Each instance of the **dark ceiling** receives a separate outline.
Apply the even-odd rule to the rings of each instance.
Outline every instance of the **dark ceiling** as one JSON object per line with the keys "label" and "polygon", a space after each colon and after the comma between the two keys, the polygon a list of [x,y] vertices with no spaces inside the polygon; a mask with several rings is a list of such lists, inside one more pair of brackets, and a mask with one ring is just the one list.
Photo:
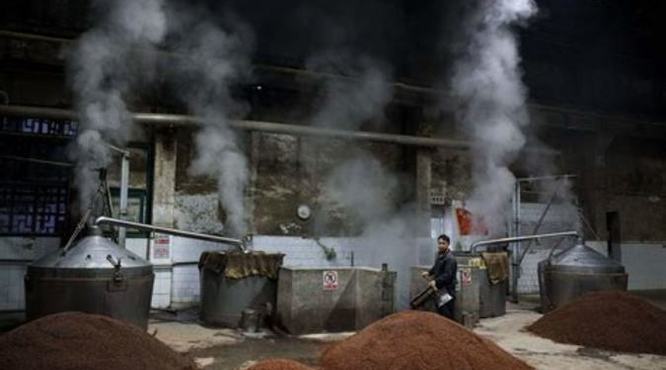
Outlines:
{"label": "dark ceiling", "polygon": [[[666,12],[666,2],[658,0],[538,0],[539,12],[525,28],[519,28],[521,55],[531,99],[541,102],[652,117],[666,117],[666,75],[662,67],[666,59],[666,26],[662,18]],[[453,41],[460,19],[460,4],[466,0],[445,1],[371,0],[356,1],[344,0],[234,0],[202,1],[170,0],[182,4],[195,4],[206,9],[214,21],[220,21],[232,13],[249,25],[254,38],[255,62],[302,67],[311,56],[324,52],[342,52],[374,58],[390,66],[395,79],[422,85],[433,85],[445,81],[447,66],[451,60],[450,45]],[[68,37],[75,37],[90,25],[89,0],[9,0],[0,5],[0,20],[4,29]]]}

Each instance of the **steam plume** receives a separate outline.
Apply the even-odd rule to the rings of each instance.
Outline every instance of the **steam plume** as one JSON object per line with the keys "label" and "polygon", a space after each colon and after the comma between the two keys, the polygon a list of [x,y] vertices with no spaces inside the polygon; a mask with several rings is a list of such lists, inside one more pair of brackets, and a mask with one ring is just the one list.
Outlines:
{"label": "steam plume", "polygon": [[247,158],[239,146],[237,135],[229,126],[230,117],[240,115],[244,107],[234,100],[231,94],[230,86],[247,76],[249,68],[249,56],[248,42],[238,35],[223,30],[214,24],[203,21],[196,15],[182,22],[183,13],[178,13],[181,22],[178,26],[181,35],[187,35],[177,41],[175,49],[181,57],[176,67],[182,99],[193,114],[201,118],[203,126],[195,135],[196,156],[190,169],[191,174],[213,176],[217,182],[218,193],[227,217],[225,224],[228,233],[238,235],[246,232],[244,193],[249,177]]}
{"label": "steam plume", "polygon": [[378,160],[366,153],[359,153],[358,155],[334,168],[327,178],[324,185],[325,192],[329,198],[347,210],[364,226],[369,225],[385,218],[393,211],[392,196],[398,189],[398,182],[396,178],[387,172]]}
{"label": "steam plume", "polygon": [[123,146],[129,141],[132,125],[126,102],[129,97],[130,88],[139,74],[146,78],[145,71],[136,69],[136,65],[150,61],[150,51],[163,40],[166,33],[166,20],[162,0],[119,0],[112,2],[94,2],[95,10],[102,15],[97,25],[85,34],[78,40],[68,56],[68,71],[69,81],[73,91],[80,124],[78,137],[71,153],[77,164],[76,169],[75,181],[79,191],[79,201],[82,211],[88,208],[98,183],[94,170],[108,166],[113,159],[108,144]]}
{"label": "steam plume", "polygon": [[354,130],[359,128],[361,124],[370,119],[382,116],[384,108],[392,96],[392,89],[389,80],[387,69],[377,61],[365,56],[355,58],[345,52],[337,51],[330,51],[318,55],[308,60],[307,68],[312,71],[336,74],[337,77],[328,78],[325,82],[323,104],[312,119],[313,126]]}
{"label": "steam plume", "polygon": [[[324,195],[345,210],[348,222],[361,226],[355,258],[361,265],[377,267],[386,262],[392,271],[397,271],[397,307],[407,309],[409,300],[409,268],[418,262],[417,244],[414,233],[419,218],[415,217],[415,207],[397,205],[396,197],[401,191],[398,176],[390,171],[368,151],[355,149],[328,174],[323,185]],[[387,69],[369,58],[352,58],[343,53],[321,55],[310,60],[309,69],[352,76],[348,79],[340,78],[326,80],[324,100],[320,110],[314,115],[313,124],[322,127],[358,130],[364,122],[381,117],[393,94]]]}
{"label": "steam plume", "polygon": [[536,12],[536,4],[531,0],[476,0],[466,19],[460,57],[455,63],[452,80],[452,90],[459,102],[458,117],[474,141],[473,183],[474,189],[469,199],[468,206],[473,213],[483,215],[486,223],[494,233],[503,232],[505,213],[513,188],[515,178],[508,166],[525,143],[525,137],[521,129],[529,123],[525,105],[526,90],[521,81],[520,59],[517,48],[516,38],[511,27],[518,22],[526,20]]}

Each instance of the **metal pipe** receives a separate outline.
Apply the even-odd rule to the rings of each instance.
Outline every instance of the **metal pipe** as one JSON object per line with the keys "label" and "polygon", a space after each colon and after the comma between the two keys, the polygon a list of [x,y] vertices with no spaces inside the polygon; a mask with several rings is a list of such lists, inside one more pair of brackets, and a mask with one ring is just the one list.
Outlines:
{"label": "metal pipe", "polygon": [[[258,131],[305,136],[323,136],[347,139],[363,140],[394,143],[404,145],[434,147],[445,147],[461,149],[468,149],[470,145],[469,141],[460,140],[444,139],[392,134],[320,128],[291,124],[241,120],[231,120],[230,126],[237,129],[252,131]],[[74,111],[64,109],[26,106],[0,106],[0,114],[19,116],[36,116],[54,119],[74,120],[79,119]],[[144,124],[155,125],[165,124],[175,126],[197,125],[203,120],[194,116],[176,114],[132,113],[133,121]]]}
{"label": "metal pipe", "polygon": [[108,143],[105,143],[106,146],[115,151],[123,156],[130,156],[130,151],[126,149],[123,149]]}
{"label": "metal pipe", "polygon": [[[552,257],[556,249],[560,246],[563,239],[561,239],[552,247],[551,247],[550,251],[546,260],[550,260]],[[581,243],[582,245],[582,240]]]}
{"label": "metal pipe", "polygon": [[475,252],[478,247],[490,245],[494,244],[498,244],[523,241],[537,239],[557,237],[568,237],[566,236],[579,237],[578,231],[570,231],[561,232],[553,233],[521,236],[487,240],[474,242],[470,247],[471,252]]}
{"label": "metal pipe", "polygon": [[0,259],[0,264],[10,264],[8,265],[17,264],[28,264],[34,261],[33,259],[15,259],[4,258]]}
{"label": "metal pipe", "polygon": [[4,37],[13,38],[19,38],[29,40],[50,42],[59,43],[70,43],[75,40],[65,38],[45,36],[43,35],[30,33],[10,31],[8,30],[0,30],[0,36]]}
{"label": "metal pipe", "polygon": [[[520,252],[521,245],[518,241],[512,244],[513,251],[512,256],[512,276],[511,293],[513,303],[518,301],[517,287],[520,274],[520,265],[518,261],[518,257]],[[515,206],[514,213],[514,237],[518,237],[521,233],[521,181],[516,181],[514,191]]]}
{"label": "metal pipe", "polygon": [[[259,131],[302,136],[317,136],[332,137],[344,139],[361,140],[392,143],[411,146],[434,147],[444,147],[458,149],[469,149],[471,145],[470,141],[394,134],[321,128],[282,123],[241,120],[233,120],[229,123],[232,128],[251,131]],[[0,114],[18,116],[36,116],[54,119],[76,120],[78,117],[74,111],[63,109],[15,105],[13,106],[0,106]],[[202,122],[200,118],[193,116],[176,114],[132,113],[132,117],[134,121],[145,124],[154,125],[164,125],[179,126],[196,125]],[[525,151],[555,155],[560,152],[552,150],[526,147]]]}
{"label": "metal pipe", "polygon": [[532,177],[520,178],[516,179],[516,181],[521,182],[528,182],[546,180],[558,180],[579,177],[576,175],[554,175],[550,176],[542,176]]}
{"label": "metal pipe", "polygon": [[[127,220],[128,210],[128,196],[130,164],[129,159],[129,151],[124,151],[121,158],[121,176],[120,189],[119,212],[119,218],[123,220]],[[126,235],[127,231],[125,227],[119,227],[118,239],[118,243],[121,248],[125,248],[126,239]]]}
{"label": "metal pipe", "polygon": [[102,225],[106,224],[131,228],[148,231],[158,232],[175,236],[179,236],[201,240],[217,242],[234,245],[238,247],[242,252],[247,252],[246,242],[245,240],[229,238],[193,232],[174,229],[170,228],[151,225],[130,221],[117,219],[103,216],[95,219],[95,225]]}
{"label": "metal pipe", "polygon": [[39,159],[35,158],[24,157],[8,155],[0,155],[0,159],[4,159],[20,161],[34,163],[43,164],[62,167],[72,167],[75,166],[71,163],[55,161]]}

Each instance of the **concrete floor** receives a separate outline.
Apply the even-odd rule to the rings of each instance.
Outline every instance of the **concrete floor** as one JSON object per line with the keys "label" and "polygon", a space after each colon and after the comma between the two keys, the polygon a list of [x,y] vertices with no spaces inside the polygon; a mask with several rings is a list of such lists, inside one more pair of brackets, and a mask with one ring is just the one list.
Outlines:
{"label": "concrete floor", "polygon": [[[217,370],[233,370],[246,368],[260,360],[275,357],[294,359],[310,365],[316,365],[319,353],[333,341],[343,339],[338,335],[321,335],[313,337],[281,337],[271,334],[261,338],[246,337],[228,329],[217,330],[203,327],[194,322],[185,323],[155,322],[150,325],[151,330],[157,330],[157,337],[175,349],[190,353],[204,369]],[[666,356],[642,354],[627,354],[604,351],[572,345],[562,344],[538,337],[522,329],[542,316],[532,310],[509,304],[506,315],[497,318],[483,319],[473,331],[491,340],[507,351],[539,370],[607,370],[666,370]]]}
{"label": "concrete floor", "polygon": [[[319,354],[329,344],[353,333],[333,334],[325,334],[299,337],[279,336],[272,333],[262,333],[249,336],[242,335],[233,330],[208,328],[202,326],[198,323],[195,312],[172,320],[166,317],[161,320],[157,317],[150,323],[149,334],[156,332],[156,336],[174,349],[191,354],[205,370],[229,370],[244,369],[263,359],[277,357],[294,359],[310,365],[316,365]],[[666,370],[666,356],[618,353],[553,342],[524,331],[524,328],[542,316],[534,310],[538,305],[538,297],[522,297],[519,304],[507,304],[507,314],[501,317],[481,320],[474,331],[498,344],[502,348],[539,370],[567,370],[571,369],[590,370],[612,369],[633,370]],[[666,310],[666,291],[657,292],[641,292],[640,295]]]}
{"label": "concrete floor", "polygon": [[483,319],[474,330],[478,334],[490,339],[504,349],[539,370],[563,370],[567,369],[590,370],[614,369],[631,370],[666,369],[666,356],[661,356],[642,354],[624,354],[565,344],[558,343],[534,335],[525,331],[524,328],[540,318],[541,314],[510,304],[505,315],[497,318]]}
{"label": "concrete floor", "polygon": [[[243,335],[236,330],[204,327],[199,323],[197,311],[174,312],[153,312],[148,331],[175,350],[190,353],[205,370],[233,370],[246,368],[259,360],[274,357],[290,358],[315,366],[320,352],[332,342],[343,339],[353,333],[315,335],[299,337],[279,336],[273,333],[262,333],[250,335]],[[537,369],[550,370],[563,369],[580,369],[584,370],[601,369],[659,369],[666,370],[666,356],[615,353],[572,345],[559,344],[527,333],[522,329],[542,316],[534,310],[538,305],[538,297],[534,296],[521,297],[520,304],[507,304],[507,314],[501,317],[482,320],[473,331],[490,339],[506,350]],[[666,310],[666,290],[633,292]],[[22,312],[0,315],[0,333],[8,330],[23,322]]]}

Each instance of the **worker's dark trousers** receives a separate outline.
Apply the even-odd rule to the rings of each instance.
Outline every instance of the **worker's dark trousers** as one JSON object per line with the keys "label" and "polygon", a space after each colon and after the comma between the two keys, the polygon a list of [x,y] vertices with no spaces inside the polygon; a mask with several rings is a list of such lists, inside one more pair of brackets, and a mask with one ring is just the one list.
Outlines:
{"label": "worker's dark trousers", "polygon": [[452,320],[454,320],[454,310],[456,298],[453,299],[442,306],[437,308],[438,313]]}

